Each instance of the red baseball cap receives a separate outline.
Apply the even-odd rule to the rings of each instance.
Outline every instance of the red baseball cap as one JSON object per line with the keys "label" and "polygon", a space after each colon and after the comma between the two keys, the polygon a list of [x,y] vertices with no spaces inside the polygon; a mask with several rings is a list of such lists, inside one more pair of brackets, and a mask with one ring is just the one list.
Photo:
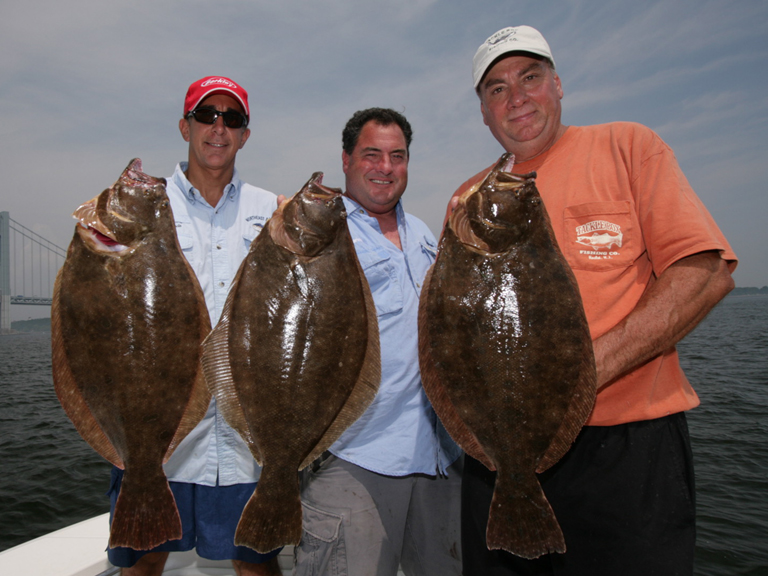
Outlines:
{"label": "red baseball cap", "polygon": [[246,116],[249,118],[248,96],[246,90],[228,78],[219,76],[209,76],[196,81],[191,84],[186,95],[184,106],[183,116],[186,117],[188,113],[196,108],[203,99],[213,94],[227,94],[237,99],[242,106]]}

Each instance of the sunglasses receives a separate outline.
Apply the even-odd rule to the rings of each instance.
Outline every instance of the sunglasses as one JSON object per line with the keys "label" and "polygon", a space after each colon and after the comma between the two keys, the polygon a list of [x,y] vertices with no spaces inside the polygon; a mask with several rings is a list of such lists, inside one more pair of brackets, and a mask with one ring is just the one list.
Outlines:
{"label": "sunglasses", "polygon": [[188,113],[187,117],[191,116],[198,122],[211,125],[215,123],[217,119],[221,116],[226,127],[235,129],[245,127],[248,122],[247,118],[239,112],[231,110],[223,112],[210,108],[198,108]]}

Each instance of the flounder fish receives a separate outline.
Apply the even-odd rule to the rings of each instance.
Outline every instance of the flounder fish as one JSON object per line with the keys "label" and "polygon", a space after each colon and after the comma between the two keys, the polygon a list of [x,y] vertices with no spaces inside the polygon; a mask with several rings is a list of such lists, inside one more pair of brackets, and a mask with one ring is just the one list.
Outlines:
{"label": "flounder fish", "polygon": [[509,173],[515,158],[506,153],[482,182],[462,195],[443,232],[436,260],[425,281],[419,310],[420,364],[425,391],[449,433],[466,452],[497,473],[486,535],[488,549],[501,549],[525,558],[534,558],[550,552],[564,552],[566,547],[562,531],[534,473],[551,468],[568,450],[593,409],[596,392],[596,375],[591,338],[575,277],[559,249],[544,205],[534,182],[535,174],[520,176]]}
{"label": "flounder fish", "polygon": [[256,489],[241,515],[234,542],[264,553],[289,544],[298,544],[302,534],[302,515],[297,472],[319,457],[365,410],[376,395],[380,379],[380,356],[377,318],[370,290],[361,268],[346,223],[346,216],[340,190],[322,186],[322,173],[316,173],[293,198],[280,206],[252,245],[235,278],[219,323],[204,344],[203,363],[207,380],[228,423],[238,431],[263,469]]}
{"label": "flounder fish", "polygon": [[82,437],[103,457],[125,471],[111,526],[109,545],[146,549],[183,536],[179,515],[162,466],[182,440],[204,416],[211,398],[202,373],[200,344],[210,330],[210,322],[202,291],[178,244],[171,210],[165,190],[165,180],[141,173],[141,161],[134,158],[114,185],[76,210],[74,217],[79,221],[64,264],[55,281],[52,309],[52,361],[55,390],[63,407]]}

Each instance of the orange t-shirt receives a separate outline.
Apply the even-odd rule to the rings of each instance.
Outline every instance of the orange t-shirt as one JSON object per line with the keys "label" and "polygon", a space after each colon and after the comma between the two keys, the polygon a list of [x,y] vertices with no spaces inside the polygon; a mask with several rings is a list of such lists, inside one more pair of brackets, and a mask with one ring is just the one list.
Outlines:
{"label": "orange t-shirt", "polygon": [[[738,260],[727,241],[681,171],[672,151],[652,130],[636,123],[613,123],[586,127],[569,127],[561,138],[545,153],[527,162],[515,165],[514,173],[537,172],[536,184],[549,214],[559,246],[576,276],[593,340],[607,332],[632,311],[648,286],[669,266],[680,259],[703,251],[718,250],[733,271]],[[600,391],[588,425],[610,425],[656,418],[690,409],[700,404],[698,398],[681,369],[676,351],[672,350],[649,361]],[[454,195],[460,194],[483,179],[490,167],[465,182]]]}

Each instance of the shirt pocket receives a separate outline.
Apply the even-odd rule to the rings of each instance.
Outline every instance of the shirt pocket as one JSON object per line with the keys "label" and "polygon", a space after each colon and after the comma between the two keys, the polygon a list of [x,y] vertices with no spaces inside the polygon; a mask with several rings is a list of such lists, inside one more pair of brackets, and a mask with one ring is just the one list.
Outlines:
{"label": "shirt pocket", "polygon": [[357,252],[358,259],[368,282],[374,301],[379,316],[399,312],[403,307],[403,295],[402,288],[399,284],[394,266],[388,254],[382,250],[363,250]]}
{"label": "shirt pocket", "polygon": [[425,278],[437,255],[437,244],[426,237],[422,237],[419,241],[419,252],[417,257],[409,258],[409,264],[411,271],[413,281],[418,295],[420,296],[423,286]]}
{"label": "shirt pocket", "polygon": [[175,222],[177,238],[183,255],[196,271],[199,264],[200,251],[195,242],[195,234],[191,220],[177,219]]}
{"label": "shirt pocket", "polygon": [[259,226],[258,229],[254,228],[252,230],[248,230],[244,231],[243,236],[243,246],[245,250],[246,255],[250,249],[252,243],[259,234],[263,227]]}
{"label": "shirt pocket", "polygon": [[249,217],[244,219],[240,228],[240,231],[242,235],[242,242],[240,247],[241,251],[239,255],[241,260],[245,258],[249,252],[253,242],[259,235],[266,225],[266,221],[252,215]]}
{"label": "shirt pocket", "polygon": [[572,269],[590,271],[604,271],[630,267],[644,250],[639,224],[629,201],[600,201],[566,207],[564,213],[564,244],[561,248]]}

